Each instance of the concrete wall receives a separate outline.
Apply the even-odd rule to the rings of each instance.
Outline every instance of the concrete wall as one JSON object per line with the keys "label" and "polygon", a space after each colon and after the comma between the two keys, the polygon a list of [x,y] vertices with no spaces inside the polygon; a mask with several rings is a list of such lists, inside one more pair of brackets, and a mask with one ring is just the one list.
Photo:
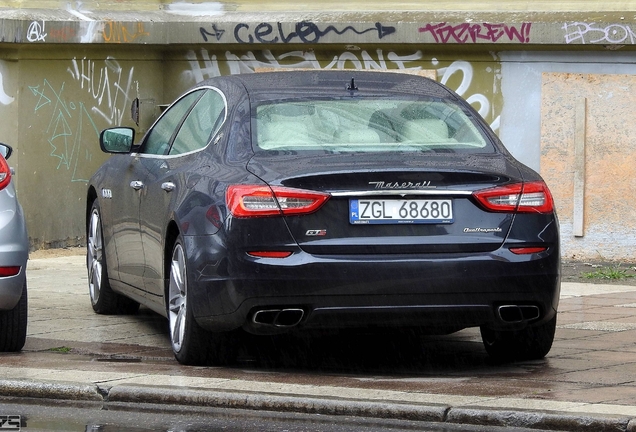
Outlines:
{"label": "concrete wall", "polygon": [[[501,89],[504,102],[501,114],[500,137],[515,156],[540,172],[553,191],[561,223],[563,256],[584,259],[607,259],[636,262],[636,221],[629,203],[636,199],[636,156],[633,144],[636,137],[632,112],[636,99],[636,94],[633,82],[636,77],[636,52],[610,51],[596,52],[505,52],[500,55],[502,72]],[[586,151],[584,177],[585,183],[581,191],[581,203],[575,212],[575,168],[574,161],[575,113],[577,96],[590,98],[588,109],[594,109],[597,115],[586,119],[585,137]],[[571,78],[582,74],[599,83],[597,88],[591,87],[586,80],[575,80]],[[575,235],[574,225],[576,217],[581,218],[583,225],[581,235]],[[551,77],[552,85],[546,86],[546,77]],[[555,81],[554,74],[561,77]]]}
{"label": "concrete wall", "polygon": [[[34,248],[82,243],[84,238],[83,208],[87,181],[95,170],[108,157],[99,150],[98,135],[103,128],[120,124],[134,126],[130,113],[131,102],[135,98],[150,102],[144,105],[145,114],[140,125],[142,129],[148,126],[159,110],[153,102],[163,98],[163,77],[160,59],[141,51],[124,52],[113,58],[104,49],[66,48],[55,50],[40,48],[20,52],[18,61],[0,61],[0,69],[3,73],[3,92],[8,96],[5,104],[0,105],[0,120],[3,132],[0,140],[15,147],[16,153],[9,161],[16,170],[16,183],[20,199],[25,211],[30,238]],[[136,77],[144,77],[142,86]]]}
{"label": "concrete wall", "polygon": [[633,116],[634,95],[636,91],[636,75],[613,75],[558,73],[544,73],[543,77],[542,96],[542,140],[541,165],[555,198],[559,210],[564,246],[578,255],[603,258],[622,259],[633,255],[635,235],[633,229],[636,225],[636,214],[633,210],[636,186],[636,122],[627,120]]}
{"label": "concrete wall", "polygon": [[17,170],[16,180],[21,201],[26,213],[30,239],[34,248],[82,244],[84,240],[83,202],[87,180],[107,156],[100,151],[97,140],[100,130],[113,125],[135,126],[130,113],[132,100],[139,97],[141,118],[138,130],[143,133],[159,113],[158,105],[168,103],[189,87],[204,79],[222,74],[251,73],[256,69],[267,67],[339,69],[423,69],[436,71],[438,79],[459,92],[470,101],[493,126],[497,128],[501,103],[498,73],[500,64],[488,55],[467,54],[459,59],[455,56],[426,54],[415,48],[386,49],[316,50],[309,51],[278,49],[256,50],[236,49],[221,51],[200,47],[164,52],[160,49],[124,50],[76,46],[52,51],[44,48],[19,51],[18,61],[1,61],[7,105],[0,105],[0,121],[8,120],[2,130],[6,131],[0,140],[15,146],[17,151],[10,161]]}
{"label": "concrete wall", "polygon": [[[622,74],[625,83],[636,70],[636,16],[628,1],[619,6],[594,2],[564,2],[559,13],[543,13],[555,8],[555,2],[530,4],[525,10],[515,10],[513,2],[401,2],[395,6],[375,1],[347,4],[313,3],[302,10],[297,3],[245,1],[230,3],[115,0],[111,2],[12,2],[0,5],[0,133],[0,140],[14,146],[16,151],[10,162],[15,167],[18,192],[26,213],[33,248],[84,244],[83,216],[86,181],[107,156],[100,152],[97,141],[99,130],[114,125],[134,125],[129,111],[132,100],[139,97],[141,115],[138,130],[143,133],[159,113],[159,105],[166,104],[195,83],[212,76],[251,72],[263,68],[367,69],[435,70],[438,79],[462,95],[486,118],[516,157],[541,172],[554,189],[562,221],[564,256],[583,258],[607,258],[636,261],[634,253],[636,220],[617,221],[611,232],[624,239],[621,248],[583,210],[587,223],[583,236],[574,236],[570,214],[571,193],[564,179],[573,173],[566,159],[554,158],[547,150],[558,136],[545,132],[548,127],[565,128],[564,124],[549,123],[545,113],[553,98],[545,96],[544,74],[565,72],[592,75]],[[618,119],[616,134],[621,123],[632,121],[626,110],[615,110],[611,103],[603,108]],[[435,12],[445,5],[454,12]],[[611,186],[611,175],[600,178]],[[632,102],[631,92],[622,103]]]}

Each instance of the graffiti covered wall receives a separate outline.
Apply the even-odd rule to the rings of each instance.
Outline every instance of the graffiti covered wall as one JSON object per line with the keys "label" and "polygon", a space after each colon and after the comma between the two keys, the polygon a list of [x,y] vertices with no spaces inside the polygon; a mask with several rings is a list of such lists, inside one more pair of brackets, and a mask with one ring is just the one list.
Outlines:
{"label": "graffiti covered wall", "polygon": [[436,70],[438,81],[448,86],[470,102],[473,106],[496,130],[499,126],[501,101],[500,86],[500,64],[498,60],[489,55],[466,55],[458,59],[454,56],[440,56],[413,49],[364,49],[357,47],[341,51],[303,50],[242,50],[212,51],[206,48],[188,50],[185,54],[186,64],[177,57],[171,59],[171,70],[170,75],[174,75],[180,85],[176,87],[166,88],[166,97],[175,98],[180,91],[208,78],[221,75],[251,73],[260,68],[316,69],[395,70]]}
{"label": "graffiti covered wall", "polygon": [[139,133],[143,133],[159,114],[159,105],[168,103],[189,87],[207,78],[225,74],[252,73],[259,68],[371,69],[436,70],[438,80],[464,96],[497,130],[500,118],[501,96],[499,89],[500,73],[499,62],[491,56],[468,55],[460,59],[426,54],[419,50],[363,49],[334,51],[326,50],[211,50],[205,46],[166,53],[110,50],[66,50],[66,55],[52,57],[44,51],[32,52],[28,58],[12,64],[29,73],[12,72],[12,67],[0,68],[7,84],[0,103],[11,104],[10,115],[4,116],[9,130],[16,129],[16,146],[22,156],[18,167],[18,158],[11,161],[17,169],[18,192],[26,214],[30,238],[34,248],[84,244],[84,204],[86,184],[92,173],[109,157],[100,151],[98,144],[99,132],[104,128],[117,125],[135,126],[131,116],[131,102],[137,97],[141,101]]}
{"label": "graffiti covered wall", "polygon": [[[162,89],[162,79],[157,65],[106,55],[101,57],[78,50],[74,56],[63,59],[44,57],[36,60],[20,60],[20,68],[30,73],[20,74],[19,86],[22,90],[18,114],[20,126],[17,134],[21,157],[17,173],[19,197],[25,211],[30,239],[34,248],[71,244],[82,244],[84,236],[84,205],[86,185],[91,175],[107,157],[99,150],[98,137],[101,130],[114,125],[135,126],[131,119],[130,109],[133,98],[157,99],[156,89]],[[145,84],[140,87],[137,75],[143,75]]]}

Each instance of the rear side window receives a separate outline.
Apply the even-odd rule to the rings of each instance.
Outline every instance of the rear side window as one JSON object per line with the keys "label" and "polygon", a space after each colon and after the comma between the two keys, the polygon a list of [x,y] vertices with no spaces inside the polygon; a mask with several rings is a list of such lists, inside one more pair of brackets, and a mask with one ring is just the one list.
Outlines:
{"label": "rear side window", "polygon": [[491,152],[495,149],[471,117],[460,105],[442,99],[404,100],[374,98],[349,98],[334,100],[306,100],[278,101],[257,106],[254,121],[256,146],[263,150],[323,150],[339,152],[406,151],[467,152]]}
{"label": "rear side window", "polygon": [[145,141],[141,152],[146,154],[161,155],[167,155],[170,148],[170,142],[177,128],[196,99],[202,95],[202,89],[188,94],[171,106],[159,119],[154,125]]}
{"label": "rear side window", "polygon": [[225,99],[221,93],[213,89],[209,89],[195,105],[188,115],[175,138],[169,153],[171,155],[177,155],[195,151],[206,147],[219,130],[225,120],[226,112],[226,106]]}

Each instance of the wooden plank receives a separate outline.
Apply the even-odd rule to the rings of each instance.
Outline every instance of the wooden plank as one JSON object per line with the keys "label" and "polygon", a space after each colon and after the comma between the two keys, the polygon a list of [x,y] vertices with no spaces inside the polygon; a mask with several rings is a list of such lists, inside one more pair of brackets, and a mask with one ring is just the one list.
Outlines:
{"label": "wooden plank", "polygon": [[575,114],[574,154],[575,165],[574,170],[573,219],[573,233],[575,237],[584,237],[585,192],[585,168],[586,156],[585,158],[587,111],[587,99],[583,97],[576,99]]}

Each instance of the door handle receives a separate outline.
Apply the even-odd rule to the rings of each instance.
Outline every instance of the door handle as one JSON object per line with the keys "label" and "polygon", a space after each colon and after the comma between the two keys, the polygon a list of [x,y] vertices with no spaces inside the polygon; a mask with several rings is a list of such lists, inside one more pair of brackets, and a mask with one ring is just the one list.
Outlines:
{"label": "door handle", "polygon": [[169,192],[173,191],[175,188],[176,187],[174,183],[170,182],[166,182],[162,183],[161,187],[164,191]]}
{"label": "door handle", "polygon": [[144,185],[142,181],[135,180],[130,183],[130,187],[131,187],[136,190],[140,190]]}

